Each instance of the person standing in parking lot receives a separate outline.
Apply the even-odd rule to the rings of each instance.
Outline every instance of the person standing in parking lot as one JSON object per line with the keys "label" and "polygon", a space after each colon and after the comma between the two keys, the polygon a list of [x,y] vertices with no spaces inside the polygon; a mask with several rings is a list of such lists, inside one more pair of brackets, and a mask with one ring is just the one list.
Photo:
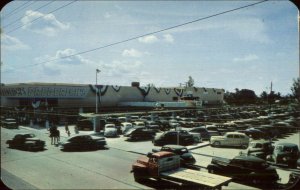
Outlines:
{"label": "person standing in parking lot", "polygon": [[65,122],[65,130],[68,136],[69,137],[70,137],[70,133],[68,125],[68,122]]}

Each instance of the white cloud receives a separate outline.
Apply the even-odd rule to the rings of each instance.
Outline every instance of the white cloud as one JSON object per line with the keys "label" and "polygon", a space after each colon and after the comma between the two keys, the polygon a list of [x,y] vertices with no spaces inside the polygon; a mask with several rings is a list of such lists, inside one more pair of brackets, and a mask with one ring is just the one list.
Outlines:
{"label": "white cloud", "polygon": [[247,55],[243,57],[238,57],[233,59],[234,62],[248,62],[256,60],[260,59],[259,58],[257,55],[253,54],[248,54],[250,55]]}
{"label": "white cloud", "polygon": [[165,41],[169,43],[173,43],[174,41],[174,39],[172,35],[170,34],[165,34],[164,36],[163,34],[164,40]]}
{"label": "white cloud", "polygon": [[122,53],[123,56],[128,57],[140,57],[144,54],[143,53],[138,51],[139,50],[131,49],[127,50],[129,49],[125,49]]}
{"label": "white cloud", "polygon": [[1,49],[9,50],[13,51],[18,50],[23,50],[30,49],[30,47],[22,42],[18,39],[14,37],[4,34],[1,34]]}
{"label": "white cloud", "polygon": [[146,36],[138,39],[139,42],[150,44],[150,43],[154,43],[158,41],[158,38],[154,35],[148,35],[150,36]]}
{"label": "white cloud", "polygon": [[[53,61],[55,64],[64,65],[73,65],[82,64],[86,64],[92,62],[79,55],[75,55],[73,54],[76,54],[76,50],[68,48],[66,49],[57,51],[54,56],[46,55],[41,57],[35,58],[35,61],[38,62],[43,62],[53,60]],[[68,57],[69,56],[71,57]]]}
{"label": "white cloud", "polygon": [[26,11],[25,15],[21,20],[24,26],[22,28],[41,34],[49,36],[54,36],[60,31],[69,29],[70,25],[69,24],[65,24],[57,20],[55,16],[52,14],[44,14],[40,12],[29,10],[27,11]]}
{"label": "white cloud", "polygon": [[104,13],[103,17],[104,15],[104,18],[108,19],[112,17],[113,16],[109,13],[108,12]]}

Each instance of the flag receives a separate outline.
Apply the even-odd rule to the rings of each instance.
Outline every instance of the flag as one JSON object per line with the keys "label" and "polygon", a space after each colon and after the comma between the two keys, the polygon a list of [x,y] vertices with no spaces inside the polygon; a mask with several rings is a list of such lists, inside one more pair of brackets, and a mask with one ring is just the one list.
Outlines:
{"label": "flag", "polygon": [[100,70],[98,69],[95,70],[97,71],[95,72],[100,73]]}

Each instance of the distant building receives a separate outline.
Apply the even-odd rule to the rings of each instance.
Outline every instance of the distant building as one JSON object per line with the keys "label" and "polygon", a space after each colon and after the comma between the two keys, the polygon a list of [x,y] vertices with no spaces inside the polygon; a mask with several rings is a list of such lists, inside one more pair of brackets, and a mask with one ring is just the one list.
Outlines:
{"label": "distant building", "polygon": [[223,101],[224,93],[224,89],[190,87],[178,87],[160,88],[152,86],[142,87],[137,83],[132,83],[135,85],[129,86],[103,85],[73,84],[53,83],[19,83],[17,84],[5,84],[1,86],[1,106],[6,107],[30,107],[37,108],[41,106],[44,106],[56,108],[76,108],[95,107],[96,95],[97,92],[98,105],[104,107],[114,107],[128,105],[133,102],[143,102],[147,103],[152,102],[166,102],[166,106],[170,102],[177,102],[189,99],[196,100],[204,104],[221,104]]}

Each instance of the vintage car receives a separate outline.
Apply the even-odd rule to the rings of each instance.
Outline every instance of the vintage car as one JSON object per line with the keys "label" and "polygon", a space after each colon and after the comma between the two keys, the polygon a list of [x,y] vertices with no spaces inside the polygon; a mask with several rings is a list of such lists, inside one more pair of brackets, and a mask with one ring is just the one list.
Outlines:
{"label": "vintage car", "polygon": [[153,139],[156,133],[154,130],[148,129],[145,127],[135,127],[130,129],[123,135],[126,137],[128,137],[128,140],[144,140]]}
{"label": "vintage car", "polygon": [[88,119],[81,119],[77,121],[76,125],[78,130],[89,130],[87,131],[93,130],[93,124],[92,120]]}
{"label": "vintage car", "polygon": [[116,124],[107,124],[105,125],[104,136],[107,137],[117,137],[118,135],[118,130],[116,126],[114,125]]}
{"label": "vintage car", "polygon": [[94,150],[98,149],[105,148],[107,144],[105,138],[103,137],[97,137],[90,135],[77,135],[67,139],[63,142],[60,145],[61,150],[65,151],[68,150]]}
{"label": "vintage car", "polygon": [[222,146],[237,147],[247,148],[249,143],[249,137],[246,135],[242,133],[236,132],[228,132],[221,136],[211,136],[210,141],[211,146],[218,147]]}
{"label": "vintage car", "polygon": [[44,150],[45,145],[45,141],[41,140],[38,138],[36,138],[35,134],[29,133],[24,133],[22,134],[16,134],[12,140],[7,140],[6,143],[9,147],[10,148],[18,149],[31,151]]}
{"label": "vintage car", "polygon": [[160,135],[155,137],[153,141],[152,141],[155,146],[162,146],[168,144],[177,144],[181,145],[186,146],[194,144],[194,135],[190,134],[188,131],[184,130],[179,130],[181,131],[167,131]]}
{"label": "vintage car", "polygon": [[272,154],[267,156],[267,161],[273,162],[280,165],[283,164],[283,165],[287,165],[290,167],[296,168],[297,166],[297,161],[299,157],[299,150],[298,145],[291,143],[279,143],[275,145],[274,150]]}
{"label": "vintage car", "polygon": [[211,164],[209,164],[207,168],[210,173],[222,174],[233,178],[242,182],[253,184],[267,185],[267,186],[271,185],[275,185],[276,182],[279,178],[275,168],[269,166],[265,160],[252,156],[240,155],[233,158],[234,159],[230,159],[215,157],[212,159]]}
{"label": "vintage car", "polygon": [[267,137],[267,135],[265,133],[258,129],[254,128],[247,128],[249,129],[241,130],[236,131],[242,133],[243,133],[247,135],[249,137],[253,139],[262,139]]}
{"label": "vintage car", "polygon": [[160,148],[156,148],[152,149],[152,152],[166,151],[175,153],[176,154],[180,156],[180,161],[181,165],[191,164],[195,164],[196,162],[196,161],[192,154],[185,146],[177,145],[165,145]]}
{"label": "vintage car", "polygon": [[19,129],[19,126],[17,121],[15,120],[17,119],[11,118],[3,118],[1,121],[1,126],[5,128],[12,129]]}
{"label": "vintage car", "polygon": [[121,130],[123,134],[127,132],[129,129],[133,128],[133,127],[132,123],[128,122],[122,122],[121,125]]}
{"label": "vintage car", "polygon": [[274,146],[273,148],[272,143],[273,142],[266,140],[254,140],[249,143],[249,146],[246,152],[248,156],[249,155],[250,155],[258,157],[262,159],[266,159],[267,155],[269,155],[273,153]]}
{"label": "vintage car", "polygon": [[188,131],[191,133],[199,133],[201,137],[202,140],[210,140],[210,136],[211,138],[209,131],[203,126],[199,126],[201,127],[195,127]]}

